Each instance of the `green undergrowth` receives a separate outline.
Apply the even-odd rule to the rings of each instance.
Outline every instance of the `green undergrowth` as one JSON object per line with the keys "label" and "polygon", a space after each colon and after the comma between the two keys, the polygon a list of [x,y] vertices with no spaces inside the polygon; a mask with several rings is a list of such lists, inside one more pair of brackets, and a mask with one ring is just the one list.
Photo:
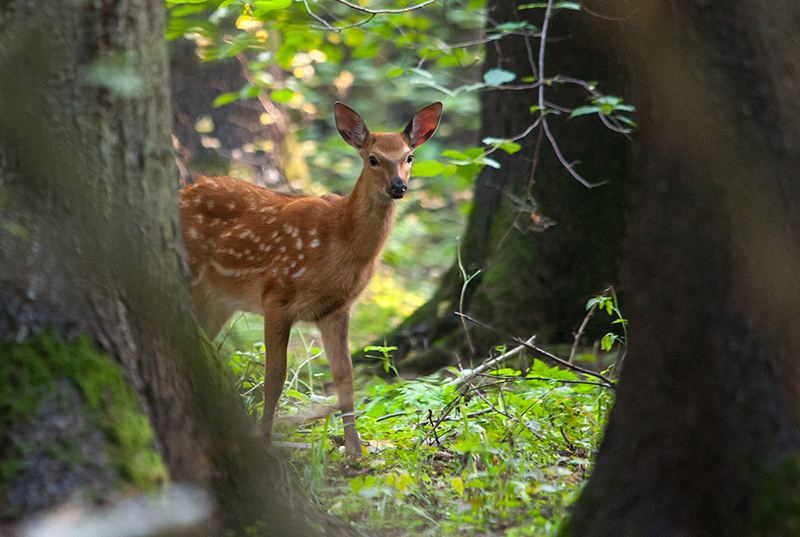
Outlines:
{"label": "green undergrowth", "polygon": [[[330,414],[334,391],[322,351],[314,343],[313,333],[300,333],[291,356],[287,383],[277,411],[286,423],[276,425],[276,440],[292,443],[285,447],[290,462],[310,496],[325,510],[371,532],[384,536],[417,535],[555,535],[571,502],[575,500],[591,467],[613,396],[612,392],[568,370],[552,367],[538,360],[513,358],[475,376],[453,368],[420,379],[387,381],[356,373],[356,405],[359,431],[366,448],[362,460],[350,463],[343,453],[341,419]],[[239,388],[254,417],[260,416],[263,349],[258,343],[250,351],[233,353],[230,363],[239,380]],[[383,359],[387,370],[393,370],[385,349],[375,348],[369,353]]]}

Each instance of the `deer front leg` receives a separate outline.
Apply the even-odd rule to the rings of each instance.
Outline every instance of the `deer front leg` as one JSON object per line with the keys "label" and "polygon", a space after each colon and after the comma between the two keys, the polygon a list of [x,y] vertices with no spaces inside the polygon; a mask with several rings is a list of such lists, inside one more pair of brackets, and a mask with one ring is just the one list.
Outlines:
{"label": "deer front leg", "polygon": [[331,367],[339,402],[339,407],[343,414],[345,441],[345,447],[350,457],[354,458],[362,455],[361,443],[356,428],[354,412],[354,397],[353,368],[348,344],[349,322],[349,309],[334,313],[316,322],[321,333],[323,345]]}
{"label": "deer front leg", "polygon": [[261,424],[267,445],[271,443],[273,422],[276,406],[283,389],[286,378],[287,362],[287,348],[290,334],[291,324],[278,315],[265,314],[264,342],[265,348],[264,399],[264,410]]}

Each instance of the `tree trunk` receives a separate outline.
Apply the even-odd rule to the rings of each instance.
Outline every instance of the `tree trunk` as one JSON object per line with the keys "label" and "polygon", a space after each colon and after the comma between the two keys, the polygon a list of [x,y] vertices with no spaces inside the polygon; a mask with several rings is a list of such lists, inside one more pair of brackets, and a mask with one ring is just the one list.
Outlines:
{"label": "tree trunk", "polygon": [[57,505],[81,490],[102,501],[133,484],[138,490],[157,484],[167,470],[172,481],[190,480],[210,484],[218,502],[220,530],[278,535],[350,534],[348,526],[320,514],[293,492],[286,471],[266,452],[234,391],[226,370],[201,336],[192,311],[177,212],[177,180],[170,148],[170,105],[162,4],[155,0],[92,3],[27,0],[0,5],[0,213],[0,461],[0,518],[15,519]]}
{"label": "tree trunk", "polygon": [[594,473],[575,506],[571,522],[562,535],[599,536],[796,535],[800,526],[800,489],[798,361],[800,302],[800,141],[800,26],[800,3],[781,1],[767,8],[760,2],[647,1],[635,3],[627,50],[635,63],[637,104],[643,112],[641,124],[625,276],[628,293],[629,349],[612,413]]}
{"label": "tree trunk", "polygon": [[[572,333],[582,321],[587,300],[618,280],[628,197],[625,137],[604,127],[595,115],[573,118],[552,114],[547,116],[561,150],[590,183],[607,183],[589,190],[573,178],[559,161],[539,127],[521,141],[522,149],[511,156],[499,150],[490,156],[500,162],[501,168],[484,167],[476,181],[472,211],[461,243],[464,266],[469,275],[482,271],[466,288],[463,311],[500,332],[469,326],[478,360],[491,346],[502,343],[507,335],[526,336],[536,333],[540,342],[572,342]],[[402,366],[426,371],[452,362],[454,352],[468,359],[471,353],[465,342],[461,321],[457,316],[463,283],[459,268],[455,263],[444,276],[434,297],[403,323],[396,333],[401,356],[419,348],[415,340],[431,341],[431,348],[411,355]],[[623,91],[622,70],[594,44],[592,35],[607,22],[595,19],[587,26],[587,14],[571,11],[558,13],[551,21],[545,59],[545,79],[559,74],[589,80],[601,80],[600,90],[617,96]],[[537,118],[529,109],[538,103],[538,90],[494,90],[481,93],[481,137],[510,138],[523,133]],[[498,67],[518,75],[513,84],[524,84],[525,77],[536,77],[539,39],[510,35],[487,44],[484,72]],[[517,0],[490,0],[487,11],[493,23],[527,21],[540,28],[544,9],[517,10]],[[547,101],[574,107],[586,104],[585,91],[573,85],[555,84],[546,88]]]}

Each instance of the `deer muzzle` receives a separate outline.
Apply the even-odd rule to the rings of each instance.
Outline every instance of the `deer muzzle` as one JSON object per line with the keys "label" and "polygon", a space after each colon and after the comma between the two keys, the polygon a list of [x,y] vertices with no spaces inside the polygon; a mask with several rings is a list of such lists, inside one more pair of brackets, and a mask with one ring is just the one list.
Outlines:
{"label": "deer muzzle", "polygon": [[398,199],[402,198],[407,191],[407,187],[406,183],[403,179],[399,177],[395,177],[387,188],[388,195],[394,199]]}

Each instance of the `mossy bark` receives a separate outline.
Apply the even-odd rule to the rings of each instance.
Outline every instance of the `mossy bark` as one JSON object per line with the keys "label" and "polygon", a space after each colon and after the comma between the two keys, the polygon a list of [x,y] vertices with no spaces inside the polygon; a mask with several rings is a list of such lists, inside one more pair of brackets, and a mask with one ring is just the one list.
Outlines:
{"label": "mossy bark", "polygon": [[758,1],[721,2],[648,0],[633,3],[625,45],[637,74],[635,91],[642,115],[637,144],[631,231],[626,255],[624,283],[628,294],[629,348],[610,419],[593,474],[578,501],[563,535],[597,536],[716,535],[737,536],[796,535],[800,529],[798,513],[800,444],[800,239],[800,103],[796,92],[800,84],[800,4],[792,1],[775,2],[767,9]]}
{"label": "mossy bark", "polygon": [[156,489],[167,481],[167,473],[155,444],[155,438],[147,416],[142,412],[135,392],[126,382],[120,367],[83,337],[67,345],[51,332],[43,332],[18,343],[13,341],[0,344],[0,468],[0,519],[9,519],[68,501],[76,492],[94,500],[107,501],[132,490],[139,492]]}
{"label": "mossy bark", "polygon": [[[286,470],[265,449],[230,382],[229,373],[200,332],[194,318],[177,214],[177,177],[170,142],[170,112],[163,4],[155,0],[89,2],[22,0],[0,4],[0,182],[0,345],[0,359],[11,368],[12,387],[17,373],[25,370],[13,356],[36,355],[27,365],[50,372],[32,416],[51,408],[64,409],[93,450],[108,452],[109,433],[88,406],[94,389],[82,375],[76,376],[57,368],[59,353],[44,347],[47,339],[73,342],[81,336],[76,366],[85,361],[117,365],[155,436],[155,445],[172,481],[189,480],[210,486],[217,500],[219,529],[268,535],[352,534],[348,525],[320,513],[294,491]],[[41,451],[51,462],[73,457],[62,493],[19,506],[15,515],[25,516],[52,505],[88,484],[99,494],[114,490],[121,474],[136,475],[134,453],[117,452],[90,475],[79,472],[84,453],[67,437]],[[115,429],[141,437],[146,430],[135,413],[116,424],[113,405],[107,409]],[[25,423],[5,423],[0,449],[15,450],[10,430],[45,439],[48,434],[26,429]],[[28,424],[37,429],[48,427],[45,416]],[[158,466],[155,458],[143,468]],[[142,443],[136,453],[147,453]]]}
{"label": "mossy bark", "polygon": [[[468,274],[481,273],[465,288],[463,312],[493,327],[495,331],[468,324],[475,352],[474,358],[466,344],[461,322],[454,312],[459,311],[464,280],[456,263],[445,273],[433,298],[405,321],[392,337],[406,370],[428,371],[456,360],[482,359],[489,347],[507,341],[508,335],[528,337],[536,333],[540,342],[569,342],[584,317],[586,301],[618,281],[628,204],[627,139],[603,126],[596,116],[573,118],[551,114],[547,116],[560,149],[590,183],[606,183],[590,190],[569,175],[539,128],[520,141],[522,149],[511,156],[500,150],[490,155],[502,165],[499,169],[486,166],[478,176],[474,191],[474,204],[461,242],[463,265]],[[545,59],[545,78],[559,74],[587,80],[600,80],[599,90],[614,95],[624,94],[623,70],[613,57],[595,45],[594,36],[611,22],[581,12],[563,11],[551,20]],[[523,133],[537,118],[529,109],[538,103],[537,89],[521,90],[490,90],[481,93],[481,137],[510,138]],[[485,70],[500,68],[516,73],[518,83],[534,74],[540,40],[511,34],[486,46]],[[517,0],[490,0],[487,9],[493,23],[526,21],[541,27],[543,9],[519,9]],[[554,84],[546,88],[546,100],[568,106],[579,106],[587,103],[584,91],[566,84]],[[422,348],[421,341],[430,342],[430,348]]]}

